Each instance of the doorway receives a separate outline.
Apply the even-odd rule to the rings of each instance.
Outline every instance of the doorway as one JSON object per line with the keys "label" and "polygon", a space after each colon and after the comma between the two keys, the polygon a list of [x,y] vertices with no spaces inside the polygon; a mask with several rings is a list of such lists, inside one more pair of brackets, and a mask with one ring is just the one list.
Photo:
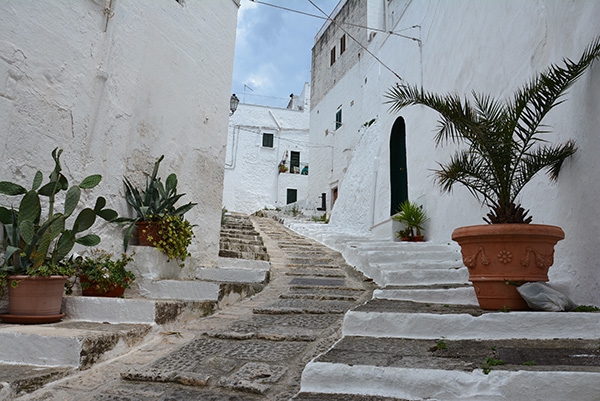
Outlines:
{"label": "doorway", "polygon": [[391,191],[390,216],[397,213],[399,205],[408,199],[407,161],[406,148],[406,133],[405,120],[400,117],[394,122],[390,136],[390,185]]}

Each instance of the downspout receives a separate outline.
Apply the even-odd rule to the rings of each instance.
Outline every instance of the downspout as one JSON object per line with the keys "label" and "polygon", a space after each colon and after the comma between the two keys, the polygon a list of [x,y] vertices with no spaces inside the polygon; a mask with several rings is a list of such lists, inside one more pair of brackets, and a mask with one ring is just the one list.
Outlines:
{"label": "downspout", "polygon": [[[271,110],[269,110],[269,113],[275,123],[277,127],[277,153],[278,155],[280,150],[281,132],[281,126]],[[279,206],[279,179],[280,173],[278,169],[276,179],[276,189],[275,204]]]}

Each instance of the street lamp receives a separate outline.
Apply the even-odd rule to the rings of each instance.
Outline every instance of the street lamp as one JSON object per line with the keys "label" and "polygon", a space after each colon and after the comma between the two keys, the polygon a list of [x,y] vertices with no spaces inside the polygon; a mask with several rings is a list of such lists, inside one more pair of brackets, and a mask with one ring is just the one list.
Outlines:
{"label": "street lamp", "polygon": [[237,109],[239,102],[239,100],[235,94],[233,94],[230,99],[230,116],[234,114]]}

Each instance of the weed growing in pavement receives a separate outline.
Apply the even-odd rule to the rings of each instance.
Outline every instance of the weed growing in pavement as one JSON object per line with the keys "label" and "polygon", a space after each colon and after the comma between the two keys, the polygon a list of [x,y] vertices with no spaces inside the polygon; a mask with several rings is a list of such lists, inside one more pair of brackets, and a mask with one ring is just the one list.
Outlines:
{"label": "weed growing in pavement", "polygon": [[486,375],[490,373],[492,369],[490,369],[494,366],[504,365],[505,362],[503,360],[490,357],[485,359],[483,364],[482,367],[483,371]]}

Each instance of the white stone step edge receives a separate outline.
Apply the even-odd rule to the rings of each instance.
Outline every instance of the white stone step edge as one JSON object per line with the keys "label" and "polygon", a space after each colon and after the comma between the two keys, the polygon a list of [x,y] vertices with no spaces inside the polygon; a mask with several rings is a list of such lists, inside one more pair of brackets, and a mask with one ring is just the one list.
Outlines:
{"label": "white stone step edge", "polygon": [[402,289],[398,288],[390,289],[379,289],[374,291],[373,296],[374,299],[382,299],[406,301],[425,303],[452,304],[479,306],[474,289],[471,287],[461,287],[459,288],[437,289]]}
{"label": "white stone step edge", "polygon": [[142,299],[132,299],[100,297],[66,296],[63,299],[63,309],[67,318],[71,320],[95,322],[107,322],[113,324],[123,323],[144,324],[154,325],[156,318],[156,309],[157,301]]}
{"label": "white stone step edge", "polygon": [[[57,366],[78,368],[81,363],[81,354],[85,337],[89,338],[105,336],[106,333],[93,330],[34,325],[10,325],[0,329],[0,343],[2,347],[0,354],[0,362],[11,364],[22,364],[44,366],[48,367]],[[124,337],[120,337],[118,343],[110,350],[102,354],[96,362],[108,360],[125,353],[131,349]],[[146,338],[158,329],[156,325],[153,330],[147,333]]]}
{"label": "white stone step edge", "polygon": [[471,372],[454,370],[402,368],[398,367],[384,367],[315,362],[310,362],[303,371],[301,382],[301,392],[337,394],[354,394],[397,398],[415,400],[476,401],[501,401],[524,400],[555,401],[573,400],[584,401],[597,401],[600,393],[600,373],[552,371],[538,372],[521,370],[517,371],[492,370],[487,376],[480,368]]}
{"label": "white stone step edge", "polygon": [[573,312],[532,312],[486,313],[480,316],[474,316],[467,314],[400,313],[384,312],[350,311],[345,314],[342,330],[343,336],[361,336],[422,339],[439,339],[443,337],[451,340],[474,339],[492,340],[509,339],[568,339],[572,338],[591,339],[600,339],[600,320],[597,313]]}

